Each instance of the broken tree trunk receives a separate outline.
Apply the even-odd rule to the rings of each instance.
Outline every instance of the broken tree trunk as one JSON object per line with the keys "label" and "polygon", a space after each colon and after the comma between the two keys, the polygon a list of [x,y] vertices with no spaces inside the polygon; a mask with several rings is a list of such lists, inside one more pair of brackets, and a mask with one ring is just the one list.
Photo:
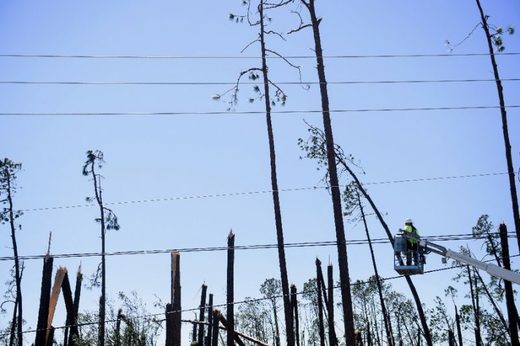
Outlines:
{"label": "broken tree trunk", "polygon": [[180,252],[172,252],[171,255],[172,264],[171,269],[171,287],[172,285],[171,294],[171,307],[173,311],[169,311],[172,315],[171,325],[172,329],[172,338],[173,346],[181,346],[181,320],[182,316],[181,309],[181,288],[180,279],[181,281],[180,272]]}
{"label": "broken tree trunk", "polygon": [[208,311],[208,330],[206,340],[204,344],[204,345],[208,346],[211,346],[212,335],[213,321],[213,294],[209,294]]}
{"label": "broken tree trunk", "polygon": [[69,342],[69,332],[71,325],[75,324],[76,318],[74,314],[74,305],[71,287],[70,282],[68,277],[68,273],[66,273],[62,283],[62,290],[66,309],[67,313],[65,331],[64,335],[63,346],[68,346]]}
{"label": "broken tree trunk", "polygon": [[63,267],[59,267],[56,273],[55,278],[54,284],[52,288],[50,297],[49,302],[49,308],[47,324],[46,345],[52,345],[52,339],[50,333],[58,299],[60,294],[61,290],[62,283],[67,272],[67,269]]}
{"label": "broken tree trunk", "polygon": [[334,294],[333,289],[334,291],[333,274],[333,267],[330,263],[327,268],[327,272],[328,300],[327,305],[328,317],[329,339],[329,346],[337,346],[337,339],[335,331],[334,312]]}
{"label": "broken tree trunk", "polygon": [[[504,284],[506,300],[506,304],[508,313],[509,326],[509,330],[511,341],[512,346],[520,346],[517,324],[518,317],[516,309],[514,305],[514,293],[511,281],[504,280]],[[501,240],[502,254],[503,263],[506,270],[511,270],[509,252],[509,246],[507,236],[507,228],[505,224],[501,224],[499,228]]]}
{"label": "broken tree trunk", "polygon": [[173,346],[173,311],[172,304],[168,303],[166,305],[165,313],[166,337],[165,346]]}
{"label": "broken tree trunk", "polygon": [[[234,342],[241,346],[246,346],[235,331],[233,327],[219,311],[218,316],[217,314],[219,320],[226,329],[227,331],[227,335],[231,337],[233,341],[232,345],[234,345]],[[217,311],[219,310],[214,310]]]}
{"label": "broken tree trunk", "polygon": [[234,326],[234,246],[235,236],[232,231],[229,232],[227,246],[228,244],[227,255],[227,307],[226,311],[227,321],[227,346],[234,346],[233,336]]}
{"label": "broken tree trunk", "polygon": [[[205,319],[206,301],[207,286],[203,283],[202,287],[200,304],[199,308],[199,321],[203,323]],[[197,339],[199,346],[203,346],[204,344],[204,324],[199,324],[198,331],[198,337]]]}
{"label": "broken tree trunk", "polygon": [[295,284],[291,285],[291,301],[293,316],[293,320],[295,329],[294,334],[295,334],[295,338],[296,346],[300,346],[299,329],[299,322],[298,309],[297,290]]}
{"label": "broken tree trunk", "polygon": [[[240,337],[255,344],[263,346],[270,346],[264,342],[242,333],[235,330],[234,333]],[[184,322],[199,325],[203,325],[208,326],[210,322],[195,320],[182,320],[182,322]],[[217,329],[226,330],[228,329],[223,325],[219,327],[218,322],[220,317],[214,317],[212,318],[213,324],[216,319],[217,321]],[[221,315],[225,322],[226,320],[221,314],[219,310],[213,310],[216,311]],[[213,316],[216,316],[215,315],[213,312]]]}
{"label": "broken tree trunk", "polygon": [[49,303],[52,281],[53,257],[47,256],[44,258],[42,278],[39,310],[35,343],[36,346],[45,346],[47,331],[47,325],[49,309]]}
{"label": "broken tree trunk", "polygon": [[325,346],[324,324],[323,317],[323,306],[322,291],[321,287],[322,287],[323,278],[321,274],[321,261],[316,257],[316,264],[317,278],[316,285],[317,291],[318,313],[318,326],[320,342],[320,346]]}
{"label": "broken tree trunk", "polygon": [[81,266],[79,266],[76,278],[74,297],[73,305],[74,309],[74,313],[75,319],[70,327],[69,342],[69,346],[76,346],[78,341],[79,336],[79,332],[77,322],[79,310],[80,297],[81,293],[81,289],[83,276],[81,272]]}
{"label": "broken tree trunk", "polygon": [[219,320],[218,315],[220,314],[219,310],[213,310],[213,319],[212,336],[212,340],[211,346],[218,346],[219,326]]}
{"label": "broken tree trunk", "polygon": [[120,308],[118,311],[116,323],[115,334],[114,346],[121,346],[121,341],[120,334],[122,315],[122,311]]}

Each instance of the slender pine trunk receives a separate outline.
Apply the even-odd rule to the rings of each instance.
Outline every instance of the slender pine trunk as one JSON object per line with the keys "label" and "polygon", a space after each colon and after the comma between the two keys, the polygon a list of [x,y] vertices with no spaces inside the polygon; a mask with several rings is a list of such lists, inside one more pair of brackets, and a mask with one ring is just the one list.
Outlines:
{"label": "slender pine trunk", "polygon": [[269,83],[268,70],[266,58],[265,31],[264,22],[264,1],[261,0],[259,5],[260,23],[260,41],[262,60],[262,68],[266,117],[268,135],[270,159],[271,177],[271,182],[275,220],[276,231],[277,235],[278,253],[282,288],[287,346],[294,346],[295,342],[292,311],[291,308],[289,284],[284,246],[284,238],[281,211],[278,188],[276,162],[276,158],[274,138],[271,115],[271,102],[269,88]]}
{"label": "slender pine trunk", "polygon": [[324,129],[326,141],[327,159],[329,174],[329,181],[331,193],[335,226],[337,245],[340,282],[342,302],[345,339],[347,345],[355,345],[355,336],[353,311],[347,250],[341,200],[341,193],[339,185],[338,178],[335,155],[335,150],[331,120],[328,93],[319,26],[320,21],[317,17],[315,9],[315,0],[303,1],[302,2],[308,10],[310,15],[313,32],[318,75],[319,80]]}
{"label": "slender pine trunk", "polygon": [[491,39],[491,35],[489,29],[486,16],[481,5],[480,0],[476,0],[477,5],[481,16],[482,26],[486,36],[487,44],[492,66],[499,99],[503,134],[507,167],[513,215],[519,251],[520,249],[520,215],[516,185],[514,167],[509,136],[507,115],[502,84],[500,77]]}
{"label": "slender pine trunk", "polygon": [[101,254],[101,295],[99,301],[99,311],[98,334],[98,346],[104,346],[105,344],[106,297],[106,271],[105,252],[106,254],[105,241],[106,230],[105,225],[105,216],[102,196],[102,192],[100,178],[95,172],[95,164],[93,160],[91,163],[91,172],[94,183],[95,196],[100,212],[100,216],[101,246],[102,249]]}
{"label": "slender pine trunk", "polygon": [[[17,326],[17,342],[18,346],[23,346],[23,332],[22,334],[23,316],[22,296],[21,287],[21,273],[20,264],[17,245],[16,234],[16,230],[14,222],[14,209],[12,197],[12,192],[11,181],[12,177],[7,166],[5,170],[7,181],[7,195],[9,214],[9,219],[10,225],[13,250],[15,265],[15,272],[16,294],[16,304],[18,309],[16,318],[17,318],[16,324]],[[14,319],[12,323],[15,323]]]}

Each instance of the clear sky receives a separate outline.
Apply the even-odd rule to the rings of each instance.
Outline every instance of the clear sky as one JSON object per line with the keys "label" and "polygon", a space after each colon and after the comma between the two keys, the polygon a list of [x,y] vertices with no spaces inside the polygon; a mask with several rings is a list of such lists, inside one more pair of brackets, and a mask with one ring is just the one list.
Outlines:
{"label": "clear sky", "polygon": [[[202,112],[225,111],[228,105],[211,99],[230,87],[223,85],[36,85],[0,84],[0,113],[62,113],[66,115],[0,115],[0,155],[24,164],[15,201],[17,209],[29,209],[85,204],[85,197],[93,195],[92,183],[80,173],[87,149],[103,150],[107,162],[102,171],[105,202],[117,202],[270,190],[270,177],[265,117],[260,114],[134,116],[68,115],[85,112]],[[256,38],[256,29],[228,21],[229,13],[244,13],[239,1],[21,1],[0,2],[0,54],[129,55],[157,55],[211,57],[259,56],[257,44],[240,54],[243,47]],[[507,172],[498,109],[481,110],[335,113],[332,120],[336,142],[358,159],[365,172],[363,182]],[[459,42],[481,21],[475,1],[356,1],[322,0],[317,3],[322,22],[322,44],[327,55],[434,54],[450,53],[444,41]],[[144,250],[225,245],[228,231],[234,229],[237,245],[276,243],[271,194],[258,194],[111,205],[120,220],[121,230],[107,234],[107,251]],[[390,226],[397,231],[405,217],[413,217],[422,235],[470,233],[480,214],[487,213],[496,224],[504,222],[513,230],[507,175],[367,186]],[[259,65],[259,59],[146,59],[0,58],[0,81],[167,82],[234,82],[240,70]],[[331,109],[351,109],[484,106],[499,105],[493,82],[329,85]],[[488,56],[460,57],[326,59],[328,82],[400,80],[493,79]],[[98,252],[100,247],[96,208],[84,207],[25,212],[17,241],[22,255],[45,253],[49,231],[53,231],[52,253]],[[315,171],[316,162],[301,159],[296,139],[307,136],[305,121],[321,126],[320,114],[299,113],[273,115],[280,189],[320,186],[323,171]],[[324,189],[280,193],[286,242],[335,240],[330,196]],[[146,301],[169,298],[169,255],[109,257],[107,265],[109,298],[115,299],[117,291],[135,291]],[[182,254],[183,308],[197,307],[200,285],[205,281],[218,304],[225,301],[225,252]],[[279,277],[276,250],[255,250],[236,253],[236,299],[259,296],[258,287],[267,277]],[[314,257],[336,264],[336,247],[287,249],[289,280],[300,288],[314,273]],[[28,260],[23,282],[27,328],[35,327],[42,261]],[[492,24],[520,28],[520,4],[515,0],[482,1]],[[285,38],[269,37],[268,46],[287,56],[314,54],[311,31],[303,31]],[[308,91],[297,85],[285,85],[287,104],[274,110],[320,110],[319,89],[313,84]],[[414,278],[420,293],[430,301],[450,283],[451,271]],[[348,248],[352,280],[370,277],[368,246],[353,245]],[[519,168],[520,128],[519,108],[507,110],[516,172]],[[487,53],[483,31],[479,28],[452,53]],[[298,25],[298,18],[287,10],[272,12],[271,29],[286,32]],[[271,79],[280,82],[298,81],[297,73],[281,61],[270,59]],[[73,274],[81,263],[87,276],[94,271],[98,260],[94,258],[55,259],[55,265],[66,266]],[[389,244],[375,247],[382,277],[395,276]],[[498,56],[502,78],[519,78],[519,55]],[[262,104],[246,102],[253,93],[252,85],[243,85],[235,111],[262,111]],[[504,81],[506,105],[520,105],[518,81]],[[294,59],[301,67],[303,81],[317,81],[314,59]],[[11,256],[8,227],[0,227],[0,256]],[[346,239],[364,239],[364,232],[360,225],[346,223]],[[506,52],[520,52],[519,34],[504,37]],[[82,308],[95,310],[99,292],[84,292]],[[373,238],[385,237],[376,219],[368,220]],[[0,261],[0,281],[6,281],[11,262]],[[440,259],[429,258],[428,269],[441,268]],[[400,281],[393,281],[394,286],[409,294]],[[466,242],[445,243],[454,249]],[[512,242],[512,253],[518,253],[516,242]],[[480,243],[469,242],[478,251]]]}

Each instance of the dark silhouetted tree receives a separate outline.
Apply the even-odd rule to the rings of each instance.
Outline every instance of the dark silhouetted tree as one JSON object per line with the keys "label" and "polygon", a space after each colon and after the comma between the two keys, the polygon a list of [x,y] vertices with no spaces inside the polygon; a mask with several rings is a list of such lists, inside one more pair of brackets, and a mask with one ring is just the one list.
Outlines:
{"label": "dark silhouetted tree", "polygon": [[[252,27],[259,27],[258,37],[247,45],[242,51],[257,43],[260,48],[261,65],[244,70],[240,73],[235,86],[222,95],[216,95],[213,99],[219,99],[227,93],[231,93],[230,107],[237,105],[239,88],[242,77],[247,75],[250,80],[255,81],[259,80],[262,74],[261,86],[255,85],[253,89],[256,96],[248,98],[250,103],[260,100],[264,100],[269,150],[272,194],[277,238],[279,262],[285,321],[285,332],[288,346],[293,346],[295,342],[292,311],[291,307],[288,275],[284,244],[284,236],[278,184],[276,154],[271,112],[272,107],[279,104],[284,106],[288,95],[270,79],[267,61],[267,53],[281,58],[292,67],[299,71],[299,67],[291,63],[276,51],[267,48],[266,38],[272,35],[284,40],[283,35],[268,28],[270,19],[265,12],[280,8],[292,2],[292,0],[286,1],[277,1],[273,2],[262,0],[255,2],[251,0],[243,0],[242,4],[248,8],[245,15],[230,14],[229,19],[238,23],[246,22]],[[271,94],[271,88],[274,88],[274,98]],[[256,12],[252,14],[252,8],[256,8]],[[259,19],[253,19],[257,14]]]}
{"label": "dark silhouetted tree", "polygon": [[313,32],[314,44],[314,50],[316,57],[318,78],[320,89],[323,122],[325,138],[326,158],[328,166],[328,171],[329,185],[331,193],[337,245],[339,274],[342,302],[344,327],[346,344],[351,345],[355,345],[355,335],[349,270],[346,241],[341,202],[341,192],[339,186],[335,155],[333,133],[330,112],[328,92],[323,56],[319,26],[321,22],[316,13],[314,0],[301,0],[301,2],[308,11],[310,23],[304,25],[300,15],[300,24],[298,28],[290,32],[292,33],[297,32],[307,27],[311,27]]}
{"label": "dark silhouetted tree", "polygon": [[94,279],[94,284],[99,284],[99,276],[101,280],[101,294],[99,302],[99,319],[98,342],[98,346],[105,346],[106,298],[106,273],[105,246],[106,230],[119,230],[119,226],[117,217],[112,210],[104,206],[103,201],[103,190],[101,186],[101,182],[102,176],[96,171],[101,168],[105,162],[102,152],[98,150],[94,151],[90,150],[87,153],[87,159],[83,166],[83,175],[88,176],[92,179],[94,191],[94,197],[87,197],[87,201],[95,201],[99,208],[99,217],[95,219],[100,225],[101,249],[101,262]]}
{"label": "dark silhouetted tree", "polygon": [[[16,182],[18,172],[21,170],[21,163],[16,163],[6,158],[0,162],[0,203],[4,206],[0,211],[0,222],[9,226],[11,232],[11,236],[14,262],[14,280],[16,289],[15,300],[15,308],[13,313],[13,317],[11,329],[13,332],[16,324],[17,345],[22,346],[23,342],[22,326],[23,322],[23,316],[22,293],[21,289],[22,271],[23,263],[20,263],[16,234],[17,230],[21,230],[21,226],[15,222],[23,213],[14,209],[13,196],[17,189]],[[11,346],[14,341],[13,333],[11,333],[10,342]]]}

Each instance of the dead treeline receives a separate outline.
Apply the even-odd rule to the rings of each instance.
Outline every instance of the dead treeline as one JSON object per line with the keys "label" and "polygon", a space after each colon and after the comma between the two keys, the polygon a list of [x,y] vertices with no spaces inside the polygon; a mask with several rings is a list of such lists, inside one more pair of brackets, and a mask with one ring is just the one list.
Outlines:
{"label": "dead treeline", "polygon": [[[107,303],[105,245],[107,231],[120,229],[115,212],[105,206],[99,171],[104,163],[102,151],[88,151],[82,172],[92,182],[93,194],[87,199],[99,208],[98,222],[101,242],[100,264],[89,285],[100,288],[99,306],[96,313],[79,310],[84,277],[79,269],[73,282],[66,267],[59,267],[54,274],[54,259],[49,250],[43,261],[40,297],[36,328],[24,330],[22,290],[24,264],[19,258],[16,235],[21,229],[20,218],[23,214],[16,210],[14,201],[20,164],[7,159],[0,162],[0,201],[4,206],[0,214],[2,222],[11,233],[13,256],[13,268],[1,308],[3,313],[9,314],[9,324],[0,333],[0,342],[7,346],[33,344],[37,346],[58,345],[181,345],[190,340],[192,345],[206,346],[227,345],[422,345],[446,344],[453,345],[518,345],[518,328],[520,324],[511,283],[488,277],[472,267],[456,267],[453,279],[463,284],[468,290],[460,293],[452,286],[445,287],[445,294],[428,307],[423,303],[411,277],[404,276],[411,298],[394,290],[389,279],[380,276],[364,208],[375,215],[389,242],[393,243],[393,235],[374,199],[368,192],[359,176],[360,168],[352,155],[346,153],[334,140],[320,27],[322,20],[316,11],[315,0],[242,1],[245,14],[230,14],[231,21],[258,29],[258,35],[244,49],[257,48],[261,63],[239,72],[235,87],[213,98],[219,101],[228,97],[229,110],[238,104],[240,83],[243,77],[258,83],[249,102],[262,102],[265,110],[274,217],[280,273],[280,279],[266,279],[260,287],[261,298],[248,298],[238,302],[234,294],[235,279],[234,272],[235,235],[230,231],[227,240],[227,286],[225,303],[217,305],[206,284],[201,286],[200,306],[195,309],[183,307],[181,297],[181,253],[171,253],[171,295],[168,303],[156,303],[161,312],[151,313],[135,294],[119,293],[117,307]],[[324,178],[329,187],[336,240],[339,276],[335,278],[332,264],[327,265],[325,274],[320,259],[315,259],[315,274],[299,289],[290,283],[285,254],[283,223],[277,176],[276,146],[272,118],[272,107],[285,105],[289,96],[271,79],[267,58],[275,56],[300,75],[300,67],[269,46],[269,38],[285,40],[291,35],[301,35],[310,33],[319,83],[323,128],[308,125],[308,136],[297,140],[304,157],[314,160],[326,172]],[[503,50],[502,30],[488,23],[488,17],[476,0],[497,86],[513,210],[515,235],[520,242],[520,220],[507,123],[506,107],[494,52]],[[346,237],[347,219],[356,219],[364,224],[373,275],[363,281],[351,282]],[[488,258],[506,268],[510,267],[507,227],[502,224],[496,229],[487,215],[482,215],[471,232],[482,241]],[[297,26],[286,33],[275,31],[270,13],[276,11],[292,12],[297,20]],[[62,301],[66,310],[66,321],[55,321],[54,315],[57,307]],[[196,318],[186,319],[188,312],[195,313]],[[36,309],[32,306],[29,314],[36,314]],[[507,312],[503,312],[504,301]]]}

